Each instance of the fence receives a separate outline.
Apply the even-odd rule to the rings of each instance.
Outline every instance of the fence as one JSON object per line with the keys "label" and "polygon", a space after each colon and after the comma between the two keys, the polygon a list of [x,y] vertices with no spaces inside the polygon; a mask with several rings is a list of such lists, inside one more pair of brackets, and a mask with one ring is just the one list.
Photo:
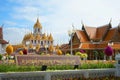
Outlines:
{"label": "fence", "polygon": [[98,77],[111,76],[115,76],[115,68],[111,68],[113,69],[91,69],[77,70],[64,70],[50,71],[44,71],[30,72],[14,72],[0,73],[0,80],[59,80],[57,79],[61,80],[64,80],[70,78],[83,78],[81,77],[87,78],[92,77],[90,78]]}

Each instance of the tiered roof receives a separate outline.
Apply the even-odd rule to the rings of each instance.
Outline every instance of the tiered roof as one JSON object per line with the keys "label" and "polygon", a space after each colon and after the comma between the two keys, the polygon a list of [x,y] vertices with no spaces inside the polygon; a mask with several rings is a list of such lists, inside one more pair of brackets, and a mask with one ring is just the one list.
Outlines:
{"label": "tiered roof", "polygon": [[[72,44],[73,49],[105,49],[108,45],[108,44],[111,40],[113,44],[112,47],[115,49],[120,49],[120,25],[114,28],[111,27],[111,23],[101,26],[97,27],[92,27],[84,25],[83,24],[82,30],[76,30],[72,40],[73,42],[73,46]],[[63,50],[65,49],[67,49],[65,50],[70,49],[70,44],[65,44],[67,45],[62,45]]]}
{"label": "tiered roof", "polygon": [[53,36],[51,34],[47,36],[45,32],[41,37],[40,34],[34,35],[30,33],[29,33],[25,35],[23,39],[23,41],[32,40],[46,40],[53,41]]}
{"label": "tiered roof", "polygon": [[111,27],[111,25],[110,24],[106,24],[108,25],[104,25],[99,27],[94,27],[84,26],[84,30],[85,28],[84,32],[85,30],[87,34],[91,41],[92,40],[99,40],[103,39],[107,32],[107,29],[108,31]]}

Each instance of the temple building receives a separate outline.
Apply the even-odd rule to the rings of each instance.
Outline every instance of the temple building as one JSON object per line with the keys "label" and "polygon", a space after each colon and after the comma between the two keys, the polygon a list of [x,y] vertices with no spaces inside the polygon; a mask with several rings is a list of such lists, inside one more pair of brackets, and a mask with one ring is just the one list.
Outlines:
{"label": "temple building", "polygon": [[5,51],[6,45],[9,43],[7,41],[3,39],[3,27],[0,27],[0,53],[5,53]]}
{"label": "temple building", "polygon": [[39,45],[40,48],[44,48],[44,47],[48,48],[49,46],[53,45],[53,37],[51,33],[50,34],[44,33],[42,32],[42,28],[43,28],[40,22],[39,23],[39,19],[37,19],[37,20],[33,27],[33,34],[32,32],[25,35],[23,39],[22,44],[23,44],[29,48],[33,47],[34,48]]}
{"label": "temple building", "polygon": [[64,44],[61,46],[61,50],[65,53],[70,53],[71,47],[70,48],[71,44],[71,40],[72,38],[72,50],[73,54],[74,54],[79,51],[82,50],[84,50],[88,55],[88,59],[95,59],[96,57],[100,59],[103,59],[105,54],[104,53],[105,48],[109,45],[110,46],[113,48],[114,52],[113,56],[112,54],[113,57],[118,53],[120,52],[120,24],[116,27],[112,28],[111,22],[107,24],[102,26],[95,27],[91,27],[83,24],[82,27],[82,29],[80,30],[75,30],[75,31],[74,35],[73,35],[68,44]]}

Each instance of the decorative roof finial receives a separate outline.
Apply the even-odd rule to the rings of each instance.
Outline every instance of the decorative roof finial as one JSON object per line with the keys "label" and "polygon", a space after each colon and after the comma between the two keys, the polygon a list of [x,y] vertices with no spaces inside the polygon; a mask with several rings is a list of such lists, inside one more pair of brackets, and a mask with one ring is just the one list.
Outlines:
{"label": "decorative roof finial", "polygon": [[39,11],[37,11],[37,23],[39,23]]}
{"label": "decorative roof finial", "polygon": [[120,22],[118,25],[118,30],[120,33]]}
{"label": "decorative roof finial", "polygon": [[109,22],[110,25],[112,21],[112,17]]}
{"label": "decorative roof finial", "polygon": [[84,25],[83,20],[81,20],[81,23],[83,27]]}
{"label": "decorative roof finial", "polygon": [[74,24],[72,23],[73,30],[75,30]]}
{"label": "decorative roof finial", "polygon": [[120,21],[118,25],[119,27],[120,25]]}
{"label": "decorative roof finial", "polygon": [[84,29],[84,25],[83,20],[81,20],[82,28],[83,31]]}

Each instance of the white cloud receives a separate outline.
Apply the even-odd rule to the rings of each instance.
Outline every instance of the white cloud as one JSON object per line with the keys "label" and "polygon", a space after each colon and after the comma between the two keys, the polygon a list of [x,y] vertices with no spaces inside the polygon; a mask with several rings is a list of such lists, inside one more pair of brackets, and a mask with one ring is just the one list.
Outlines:
{"label": "white cloud", "polygon": [[10,44],[17,44],[21,43],[25,34],[30,32],[30,30],[28,29],[22,28],[18,28],[14,27],[12,28],[5,28],[3,29],[4,37],[5,40],[9,41]]}
{"label": "white cloud", "polygon": [[[43,31],[50,33],[53,33],[53,35],[55,39],[55,44],[56,42],[60,43],[59,41],[69,42],[68,41],[68,37],[69,39],[67,32],[70,29],[72,29],[72,24],[74,24],[75,28],[80,29],[81,29],[81,20],[83,20],[83,23],[87,24],[85,25],[96,26],[94,27],[99,26],[106,24],[108,24],[110,19],[112,18],[112,22],[113,26],[117,26],[120,20],[119,21],[120,17],[119,15],[120,13],[119,9],[120,9],[119,5],[120,1],[118,0],[110,0],[112,1],[104,0],[55,0],[46,0],[48,1],[42,0],[15,0],[17,1],[11,0],[12,1],[17,3],[21,5],[19,6],[14,7],[13,12],[11,15],[16,19],[29,20],[27,21],[33,22],[33,26],[36,19],[36,18],[38,15],[39,12],[40,23],[41,22],[43,26]],[[21,23],[21,25],[25,25],[23,24]],[[18,32],[19,34],[19,30],[17,30]],[[29,23],[25,23],[28,24],[30,24]],[[31,25],[30,27],[32,28]],[[22,38],[23,34],[21,37]],[[58,40],[59,39],[61,40]]]}
{"label": "white cloud", "polygon": [[7,25],[12,26],[16,26],[17,24],[17,23],[10,21],[4,21],[4,24]]}

